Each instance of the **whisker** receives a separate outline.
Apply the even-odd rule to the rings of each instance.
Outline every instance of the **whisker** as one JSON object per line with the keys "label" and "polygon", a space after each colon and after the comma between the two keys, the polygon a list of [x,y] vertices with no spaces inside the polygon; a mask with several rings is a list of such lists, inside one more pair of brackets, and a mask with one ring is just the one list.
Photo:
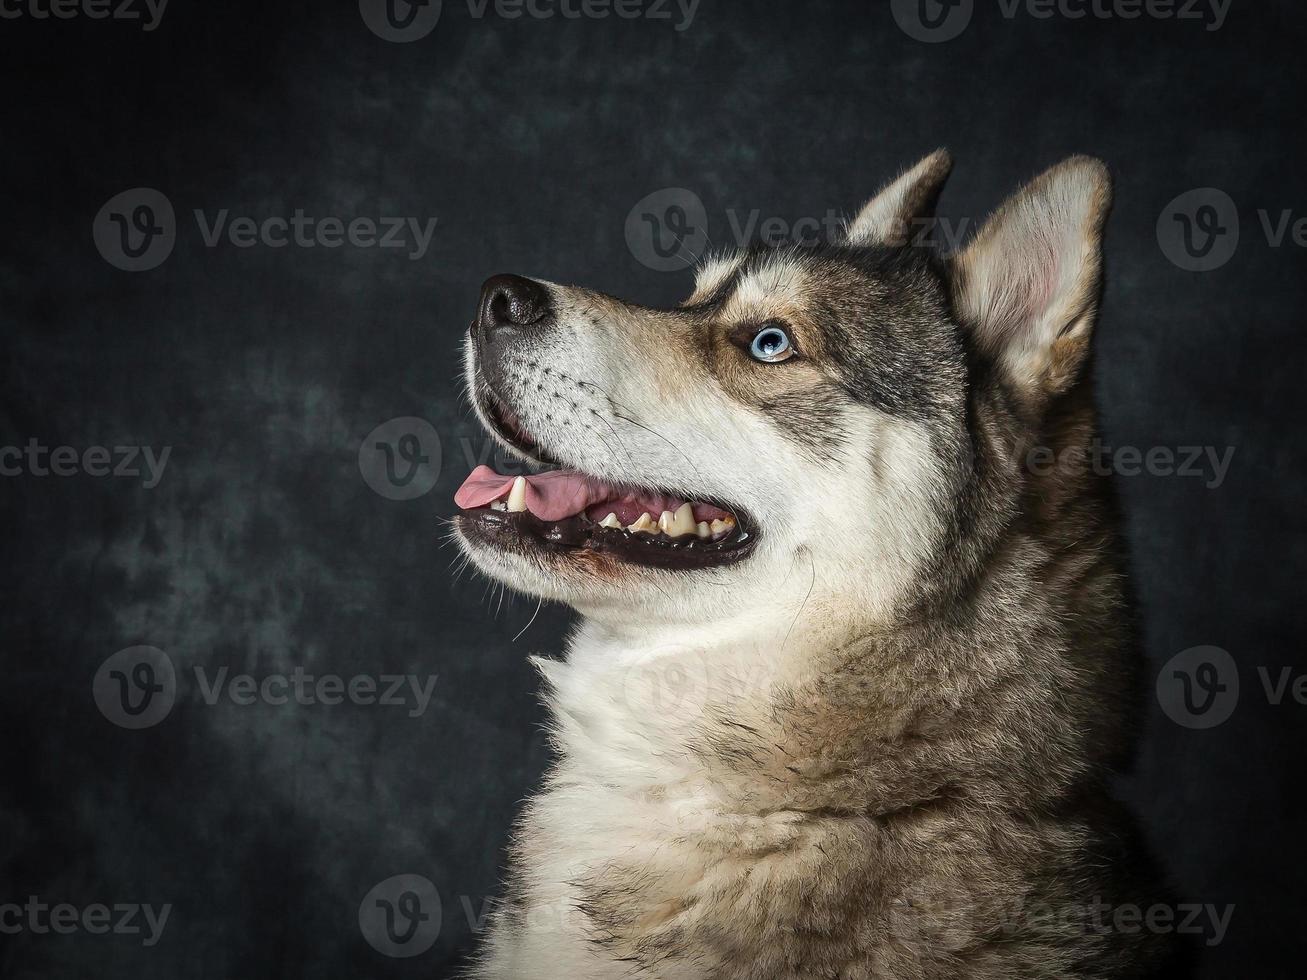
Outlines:
{"label": "whisker", "polygon": [[808,552],[810,560],[811,578],[809,589],[806,595],[788,629],[782,644],[781,650],[783,651],[788,640],[789,636],[811,597],[815,586],[815,560],[810,550]]}
{"label": "whisker", "polygon": [[543,604],[543,598],[538,600],[535,610],[527,623],[513,638],[512,642],[516,642],[530,627],[535,621]]}

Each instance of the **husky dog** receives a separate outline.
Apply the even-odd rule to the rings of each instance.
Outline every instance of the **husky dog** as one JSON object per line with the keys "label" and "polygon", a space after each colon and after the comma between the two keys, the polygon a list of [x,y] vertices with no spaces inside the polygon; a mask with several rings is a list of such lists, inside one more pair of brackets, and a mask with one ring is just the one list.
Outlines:
{"label": "husky dog", "polygon": [[1083,156],[1064,161],[1015,194],[958,254],[944,257],[914,241],[952,165],[941,150],[893,181],[855,216],[840,241],[809,248],[750,248],[703,264],[692,296],[676,309],[649,309],[585,289],[503,275],[487,280],[466,347],[466,378],[481,422],[511,451],[554,470],[516,479],[480,466],[457,493],[456,535],[483,573],[522,592],[572,605],[582,616],[563,660],[540,659],[558,760],[517,826],[507,892],[471,975],[482,978],[715,980],[1150,977],[1168,953],[1164,938],[1134,924],[1157,896],[1128,819],[1109,798],[1108,780],[1129,749],[1138,673],[1116,523],[1105,479],[1084,463],[1096,430],[1087,363],[1102,284],[1101,240],[1112,191],[1104,165]]}

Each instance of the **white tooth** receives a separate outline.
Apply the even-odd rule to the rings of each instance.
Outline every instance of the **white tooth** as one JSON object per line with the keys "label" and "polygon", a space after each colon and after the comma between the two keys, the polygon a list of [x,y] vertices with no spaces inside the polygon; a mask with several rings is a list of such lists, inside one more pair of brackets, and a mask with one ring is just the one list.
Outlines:
{"label": "white tooth", "polygon": [[496,511],[507,511],[507,504],[503,501],[493,501],[490,505],[490,509]]}
{"label": "white tooth", "polygon": [[663,532],[672,537],[696,534],[696,524],[694,520],[692,506],[687,502],[679,507],[675,513],[664,511],[659,520],[659,527]]}
{"label": "white tooth", "polygon": [[641,516],[634,524],[628,527],[628,531],[654,534],[657,530],[657,525],[654,521],[649,513],[645,512]]}
{"label": "white tooth", "polygon": [[518,476],[514,481],[507,499],[507,510],[514,513],[527,512],[526,497],[526,482],[524,477]]}
{"label": "white tooth", "polygon": [[701,539],[705,539],[711,536],[711,530],[709,524],[701,521],[697,523],[696,530],[697,536]]}
{"label": "white tooth", "polygon": [[610,512],[603,520],[599,522],[600,526],[607,528],[620,529],[622,526],[615,514]]}
{"label": "white tooth", "polygon": [[725,520],[715,520],[711,522],[710,528],[711,534],[715,538],[726,534],[735,529],[735,520],[729,517]]}

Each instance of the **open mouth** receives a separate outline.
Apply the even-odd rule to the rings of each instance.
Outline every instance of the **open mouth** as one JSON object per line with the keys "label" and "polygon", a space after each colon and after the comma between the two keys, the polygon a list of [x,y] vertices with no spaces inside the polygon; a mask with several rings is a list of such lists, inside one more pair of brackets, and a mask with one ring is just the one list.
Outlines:
{"label": "open mouth", "polygon": [[756,524],[741,509],[717,500],[699,499],[692,495],[608,481],[563,466],[544,452],[512,410],[484,389],[480,407],[500,436],[525,455],[558,467],[539,473],[519,476],[499,474],[487,465],[478,466],[454,495],[464,532],[491,542],[515,539],[544,549],[598,552],[632,564],[675,570],[707,568],[737,561],[751,552],[757,540]]}

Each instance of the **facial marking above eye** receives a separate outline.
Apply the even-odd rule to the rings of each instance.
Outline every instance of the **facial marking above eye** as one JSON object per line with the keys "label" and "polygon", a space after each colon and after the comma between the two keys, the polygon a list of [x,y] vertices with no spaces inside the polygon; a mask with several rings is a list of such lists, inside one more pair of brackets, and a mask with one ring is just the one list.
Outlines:
{"label": "facial marking above eye", "polygon": [[776,321],[768,321],[761,325],[750,341],[748,350],[751,357],[762,363],[779,363],[787,360],[794,355],[794,348],[789,334],[784,325]]}

